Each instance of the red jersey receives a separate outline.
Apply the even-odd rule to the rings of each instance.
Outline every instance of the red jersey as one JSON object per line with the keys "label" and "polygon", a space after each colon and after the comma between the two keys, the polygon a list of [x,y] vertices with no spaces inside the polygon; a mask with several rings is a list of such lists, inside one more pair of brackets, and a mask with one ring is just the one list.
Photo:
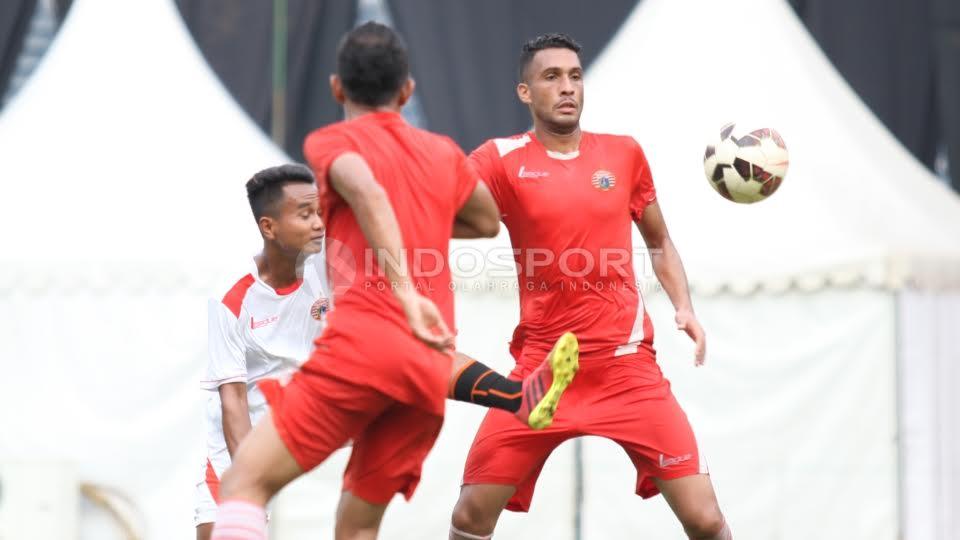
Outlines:
{"label": "red jersey", "polygon": [[642,149],[632,138],[583,132],[578,153],[564,154],[549,152],[531,132],[516,137],[488,140],[470,155],[471,163],[490,188],[502,214],[501,219],[509,231],[517,263],[521,314],[511,347],[516,353],[525,346],[548,349],[565,330],[576,333],[582,353],[623,355],[653,348],[653,329],[637,287],[633,262],[632,225],[656,198],[652,176]]}
{"label": "red jersey", "polygon": [[[397,113],[381,112],[330,125],[313,132],[305,140],[304,153],[317,178],[321,207],[326,228],[326,253],[329,284],[335,298],[325,334],[344,336],[351,340],[377,340],[377,328],[387,324],[403,330],[413,338],[404,314],[381,269],[379,256],[371,250],[350,207],[330,185],[327,171],[334,159],[345,153],[354,152],[362,156],[387,194],[398,220],[413,285],[438,306],[451,330],[455,329],[453,295],[447,258],[455,215],[472,193],[479,179],[461,150],[451,139],[412,127]],[[389,358],[354,359],[337,369],[376,385],[377,373]],[[424,378],[449,377],[449,364],[445,365],[430,355],[423,355],[423,366],[404,366],[411,374],[423,370]],[[383,388],[387,394],[396,395],[395,389]]]}

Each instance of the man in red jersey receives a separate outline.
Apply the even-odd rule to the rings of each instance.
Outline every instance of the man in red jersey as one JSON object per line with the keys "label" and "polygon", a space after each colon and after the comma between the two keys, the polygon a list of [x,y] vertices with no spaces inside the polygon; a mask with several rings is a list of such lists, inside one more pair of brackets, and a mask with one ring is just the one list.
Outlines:
{"label": "man in red jersey", "polygon": [[505,412],[490,409],[478,432],[466,462],[462,491],[452,516],[452,540],[490,539],[502,509],[528,511],[538,475],[551,451],[567,439],[587,435],[602,436],[622,445],[637,469],[636,493],[645,498],[662,493],[691,539],[731,539],[731,534],[722,515],[690,425],[656,363],[652,326],[636,283],[632,259],[631,222],[637,225],[650,251],[654,271],[676,309],[676,324],[696,342],[695,364],[704,362],[705,335],[693,312],[684,270],[659,208],[650,170],[640,146],[630,137],[581,132],[579,123],[583,100],[583,73],[579,57],[580,46],[566,35],[552,34],[533,39],[523,47],[517,96],[530,108],[535,129],[513,137],[486,141],[469,158],[495,197],[515,250],[522,312],[510,349],[518,363],[513,375],[519,378],[530,372],[560,333],[574,331],[580,343],[580,371],[564,396],[564,403],[550,427],[541,431],[524,430]]}
{"label": "man in red jersey", "polygon": [[388,501],[397,493],[411,496],[419,480],[422,463],[440,431],[446,396],[480,403],[498,393],[505,414],[527,421],[526,429],[549,425],[559,397],[576,368],[576,340],[566,333],[533,376],[520,385],[453,351],[453,297],[446,255],[452,232],[465,237],[495,235],[498,229],[497,210],[489,192],[452,140],[407,125],[398,112],[414,92],[404,45],[390,28],[369,22],[348,33],[339,47],[337,74],[330,79],[334,97],[344,106],[346,120],[313,132],[305,142],[305,154],[315,174],[326,231],[327,272],[335,299],[328,323],[311,356],[285,387],[274,381],[259,384],[272,410],[241,443],[232,465],[221,478],[221,499],[212,539],[266,540],[264,504],[289,482],[319,464],[348,440],[354,441],[337,513],[337,539],[375,538]]}

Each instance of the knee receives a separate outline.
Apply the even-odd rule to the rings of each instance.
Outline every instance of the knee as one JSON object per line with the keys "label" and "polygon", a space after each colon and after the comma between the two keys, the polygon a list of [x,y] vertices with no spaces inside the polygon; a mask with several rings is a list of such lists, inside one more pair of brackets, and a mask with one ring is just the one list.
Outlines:
{"label": "knee", "polygon": [[683,525],[688,537],[692,540],[710,540],[723,538],[722,534],[726,525],[724,518],[718,507],[713,507],[700,510],[688,516]]}
{"label": "knee", "polygon": [[490,510],[486,508],[479,502],[470,497],[462,497],[458,501],[454,509],[451,522],[453,527],[459,531],[467,533],[475,536],[484,536],[492,534],[496,524],[499,512]]}
{"label": "knee", "polygon": [[219,495],[221,500],[238,497],[246,499],[252,502],[259,502],[260,499],[265,498],[265,490],[252,481],[251,477],[242,470],[236,467],[232,466],[225,471],[220,480]]}

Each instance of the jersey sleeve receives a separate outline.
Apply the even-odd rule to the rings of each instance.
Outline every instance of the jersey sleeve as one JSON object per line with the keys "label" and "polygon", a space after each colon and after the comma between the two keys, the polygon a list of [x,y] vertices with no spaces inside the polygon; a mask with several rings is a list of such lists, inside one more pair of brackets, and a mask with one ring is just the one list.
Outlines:
{"label": "jersey sleeve", "polygon": [[656,200],[656,192],[650,168],[643,151],[639,144],[631,138],[630,140],[634,155],[633,180],[630,202],[630,213],[632,218],[635,222],[639,222],[646,207]]}
{"label": "jersey sleeve", "polygon": [[201,388],[208,390],[217,390],[221,385],[234,382],[247,382],[247,376],[245,352],[239,333],[237,317],[222,302],[211,298],[208,302],[208,364],[205,376],[201,382]]}
{"label": "jersey sleeve", "polygon": [[330,186],[328,173],[330,167],[334,160],[345,153],[357,151],[356,146],[352,140],[343,133],[335,129],[329,128],[323,128],[311,133],[305,140],[303,149],[306,160],[316,178],[320,205],[325,214],[340,201],[339,194]]}
{"label": "jersey sleeve", "polygon": [[486,142],[472,152],[469,157],[469,162],[476,173],[486,184],[490,190],[498,207],[503,211],[506,201],[506,179],[501,158],[494,142],[491,140]]}

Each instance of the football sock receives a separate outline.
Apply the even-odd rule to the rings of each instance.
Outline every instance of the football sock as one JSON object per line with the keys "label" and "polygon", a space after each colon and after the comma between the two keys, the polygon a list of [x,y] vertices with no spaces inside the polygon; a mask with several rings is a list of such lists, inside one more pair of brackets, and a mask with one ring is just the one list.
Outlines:
{"label": "football sock", "polygon": [[522,397],[522,382],[509,379],[479,362],[471,359],[454,376],[450,383],[449,397],[455,400],[473,403],[483,406],[501,409],[511,412],[516,412],[520,408]]}
{"label": "football sock", "polygon": [[231,499],[222,502],[219,506],[217,512],[217,519],[210,540],[267,540],[266,513],[264,508],[255,504],[243,500]]}

